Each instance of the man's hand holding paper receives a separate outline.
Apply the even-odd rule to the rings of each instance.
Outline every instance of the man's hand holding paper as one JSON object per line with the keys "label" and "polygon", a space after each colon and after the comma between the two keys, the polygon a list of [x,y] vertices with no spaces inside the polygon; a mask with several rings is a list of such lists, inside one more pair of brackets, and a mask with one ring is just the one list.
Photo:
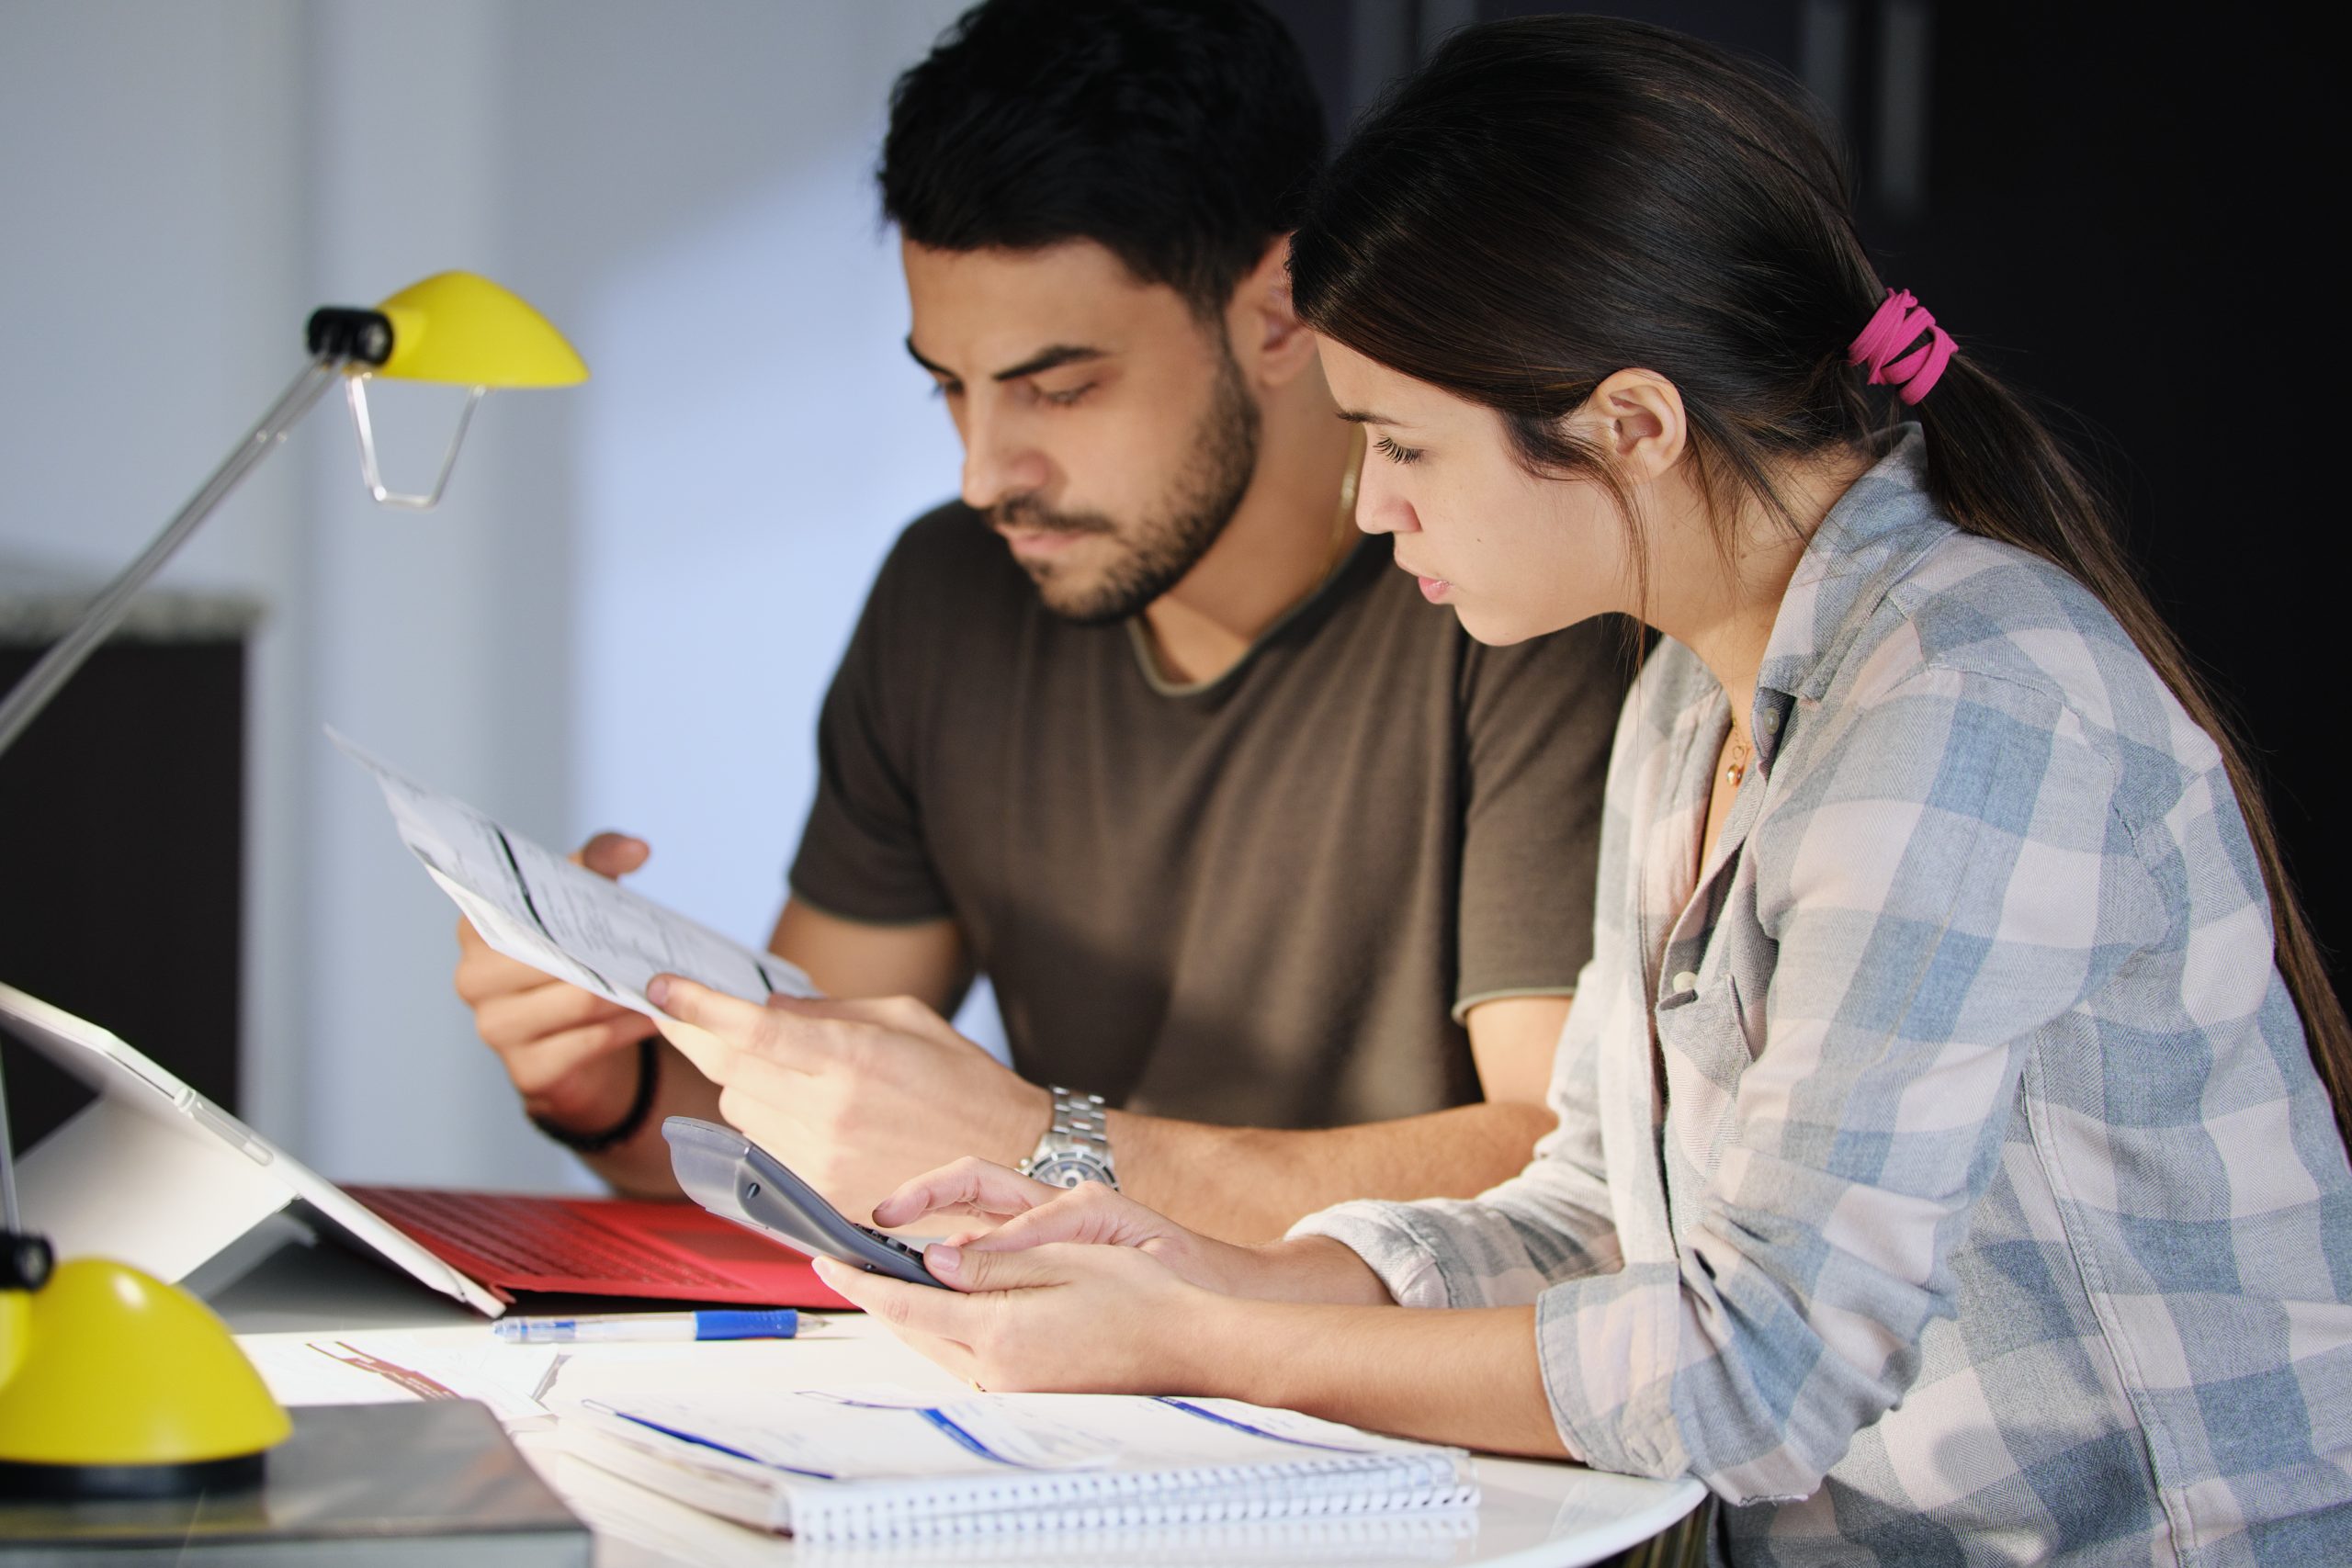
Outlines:
{"label": "man's hand holding paper", "polygon": [[1026,1155],[1050,1116],[1050,1095],[1018,1077],[918,1000],[821,1000],[801,970],[771,953],[754,952],[618,885],[650,852],[641,840],[600,834],[568,860],[505,829],[463,803],[422,788],[338,737],[337,743],[376,775],[404,842],[463,911],[457,989],[535,1116],[584,1134],[625,1119],[639,1089],[635,1047],[652,1023],[717,1089],[717,1114],[786,1162],[842,1211],[862,1217],[910,1175],[976,1150],[1010,1164]]}
{"label": "man's hand holding paper", "polygon": [[719,1116],[784,1162],[845,1213],[863,1219],[908,1178],[963,1153],[980,1151],[1008,1166],[1027,1155],[1052,1114],[1049,1092],[1019,1077],[922,1003],[907,997],[854,1000],[772,997],[762,1006],[678,976],[664,974],[648,987],[663,1034],[719,1089]]}
{"label": "man's hand holding paper", "polygon": [[659,973],[682,970],[754,1002],[775,991],[815,995],[803,972],[775,955],[749,949],[618,885],[616,878],[644,864],[649,846],[620,834],[600,834],[568,860],[513,832],[458,800],[424,789],[330,730],[339,746],[375,775],[403,842],[461,910],[457,989],[475,1014],[477,1027],[542,1125],[589,1138],[633,1119],[629,1149],[616,1151],[601,1169],[629,1191],[674,1192],[659,1135],[639,1136],[664,1113],[710,1114],[717,1090],[673,1067],[651,1105],[639,1098],[657,1065],[641,1061],[637,1044],[652,1037],[659,1012],[645,997],[646,985]]}
{"label": "man's hand holding paper", "polygon": [[[478,1033],[498,1056],[531,1116],[558,1126],[583,1131],[612,1126],[624,1117],[638,1089],[639,1062],[634,1047],[654,1031],[640,1013],[500,952],[484,939],[469,916],[456,923],[460,956],[454,979],[458,996],[473,1011]],[[573,862],[615,881],[644,864],[650,849],[643,840],[616,833],[600,833],[574,853]]]}

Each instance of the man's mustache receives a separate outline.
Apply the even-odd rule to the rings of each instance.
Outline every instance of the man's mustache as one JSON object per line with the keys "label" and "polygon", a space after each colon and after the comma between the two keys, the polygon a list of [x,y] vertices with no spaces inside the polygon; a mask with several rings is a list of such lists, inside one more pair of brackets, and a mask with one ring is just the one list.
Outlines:
{"label": "man's mustache", "polygon": [[1094,513],[1058,513],[1030,497],[1012,497],[989,509],[989,517],[992,526],[1001,529],[1030,529],[1060,533],[1114,535],[1119,530],[1109,517]]}

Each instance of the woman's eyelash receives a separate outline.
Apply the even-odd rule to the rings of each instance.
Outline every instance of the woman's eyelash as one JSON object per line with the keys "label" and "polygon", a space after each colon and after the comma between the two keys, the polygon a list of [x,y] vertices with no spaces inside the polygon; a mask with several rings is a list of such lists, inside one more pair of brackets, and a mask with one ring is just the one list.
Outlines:
{"label": "woman's eyelash", "polygon": [[1421,450],[1400,446],[1390,437],[1383,435],[1374,443],[1374,449],[1392,461],[1401,465],[1413,463],[1422,456]]}

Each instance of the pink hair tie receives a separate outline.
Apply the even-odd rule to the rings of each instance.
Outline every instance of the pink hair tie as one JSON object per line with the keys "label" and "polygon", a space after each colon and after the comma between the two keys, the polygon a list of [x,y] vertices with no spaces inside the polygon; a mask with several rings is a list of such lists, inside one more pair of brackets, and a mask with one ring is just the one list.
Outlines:
{"label": "pink hair tie", "polygon": [[[1955,342],[1909,292],[1889,288],[1885,299],[1849,348],[1849,364],[1869,367],[1868,383],[1895,385],[1901,400],[1917,405],[1934,386],[1956,351]],[[1929,341],[1912,349],[1922,333],[1930,333]],[[1912,350],[1898,359],[1894,356],[1908,348]]]}

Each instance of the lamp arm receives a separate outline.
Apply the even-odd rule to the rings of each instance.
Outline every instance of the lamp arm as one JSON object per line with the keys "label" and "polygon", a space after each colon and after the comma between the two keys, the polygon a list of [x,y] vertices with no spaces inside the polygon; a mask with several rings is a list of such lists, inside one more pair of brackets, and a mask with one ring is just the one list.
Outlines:
{"label": "lamp arm", "polygon": [[14,1176],[12,1146],[4,1076],[0,1076],[0,1235],[13,1235],[21,1229],[19,1208]]}
{"label": "lamp arm", "polygon": [[243,439],[140,556],[107,585],[69,630],[0,703],[0,753],[4,753],[124,616],[134,595],[177,550],[247,474],[259,465],[339,377],[339,359],[330,351],[309,364]]}
{"label": "lamp arm", "polygon": [[22,1320],[8,1293],[37,1290],[46,1283],[53,1266],[53,1251],[45,1237],[24,1232],[16,1189],[5,1083],[0,1081],[0,1386],[10,1381],[24,1354]]}

